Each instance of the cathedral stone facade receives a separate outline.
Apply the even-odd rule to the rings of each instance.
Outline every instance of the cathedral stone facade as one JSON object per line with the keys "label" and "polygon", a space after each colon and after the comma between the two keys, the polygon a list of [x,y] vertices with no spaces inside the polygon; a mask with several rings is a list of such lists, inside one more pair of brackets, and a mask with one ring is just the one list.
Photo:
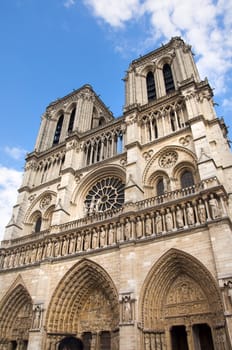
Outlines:
{"label": "cathedral stone facade", "polygon": [[228,144],[226,125],[215,113],[212,90],[207,80],[200,79],[190,47],[176,36],[167,44],[131,62],[125,77],[125,103],[122,117],[116,119],[90,86],[86,85],[49,105],[43,116],[34,151],[27,155],[23,182],[0,248],[0,350],[56,350],[60,340],[71,335],[82,339],[86,350],[230,350],[232,342],[232,196],[232,158]]}

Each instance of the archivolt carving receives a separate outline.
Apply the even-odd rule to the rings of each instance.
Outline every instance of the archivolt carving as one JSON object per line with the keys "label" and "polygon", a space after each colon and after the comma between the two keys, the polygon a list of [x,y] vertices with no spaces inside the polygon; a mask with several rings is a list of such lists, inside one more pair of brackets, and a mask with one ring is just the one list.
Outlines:
{"label": "archivolt carving", "polygon": [[31,216],[35,211],[48,210],[48,207],[52,205],[55,205],[56,195],[56,193],[52,191],[46,191],[37,196],[28,209],[25,216],[24,222],[26,222],[30,221]]}
{"label": "archivolt carving", "polygon": [[32,301],[28,291],[23,284],[21,277],[19,277],[11,287],[10,289],[3,299],[0,305],[0,326],[1,332],[0,341],[4,339],[15,340],[21,337],[24,339],[28,339],[28,330],[30,329],[32,320]]}
{"label": "archivolt carving", "polygon": [[[74,266],[63,278],[57,287],[52,297],[48,310],[46,321],[46,327],[49,332],[65,332],[76,333],[80,328],[84,329],[86,325],[83,317],[83,313],[91,313],[91,304],[93,307],[93,301],[99,300],[99,306],[103,307],[107,316],[106,324],[109,326],[109,315],[111,315],[111,330],[118,326],[117,325],[119,321],[119,315],[118,294],[113,282],[105,270],[95,263],[88,260],[83,260]],[[88,323],[88,327],[92,327],[92,331],[97,325],[96,314],[93,311],[91,319],[92,321]],[[104,321],[98,319],[98,324]],[[94,309],[96,312],[97,305],[95,305]]]}
{"label": "archivolt carving", "polygon": [[177,166],[184,161],[190,162],[191,164],[195,164],[196,162],[196,156],[189,150],[185,148],[178,146],[167,146],[162,149],[153,156],[145,168],[143,176],[143,183],[147,185],[151,185],[151,180],[153,177],[154,170],[158,170],[161,169],[158,161],[159,159],[163,154],[172,153],[178,154],[178,161],[176,165]]}
{"label": "archivolt carving", "polygon": [[216,324],[221,324],[223,319],[222,302],[215,280],[205,266],[195,258],[184,252],[174,249],[172,249],[161,257],[148,274],[143,285],[139,307],[140,317],[143,328],[150,329],[162,328],[162,322],[168,317],[184,316],[188,317],[189,313],[196,314],[206,313],[211,315],[212,321]]}

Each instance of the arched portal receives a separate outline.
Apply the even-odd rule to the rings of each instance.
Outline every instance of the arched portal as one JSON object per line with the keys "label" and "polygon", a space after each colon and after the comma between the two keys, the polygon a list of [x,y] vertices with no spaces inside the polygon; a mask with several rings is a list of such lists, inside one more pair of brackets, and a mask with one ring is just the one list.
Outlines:
{"label": "arched portal", "polygon": [[[83,340],[86,350],[93,348],[97,350],[107,349],[116,350],[118,342],[119,313],[118,294],[115,285],[105,270],[95,263],[88,260],[84,259],[74,266],[63,278],[57,287],[53,295],[49,306],[46,320],[47,338],[46,350],[54,349],[54,345],[65,335],[70,335],[77,336]],[[100,345],[105,343],[105,348]]]}
{"label": "arched portal", "polygon": [[[206,350],[227,349],[226,333],[224,327],[224,320],[222,304],[220,294],[218,288],[214,279],[204,265],[195,258],[186,253],[175,249],[172,249],[162,256],[153,267],[146,278],[143,286],[139,305],[141,325],[141,349],[150,350],[162,349],[169,350]],[[210,344],[208,348],[201,347],[201,344]]]}
{"label": "arched portal", "polygon": [[27,290],[23,284],[19,281],[11,287],[9,291],[3,299],[0,305],[0,349],[10,349],[14,350],[17,349],[26,350],[28,342],[29,335],[29,331],[32,325],[33,310],[31,298]]}
{"label": "arched portal", "polygon": [[73,337],[65,337],[59,342],[58,346],[58,350],[73,349],[79,350],[83,350],[83,343],[80,339]]}

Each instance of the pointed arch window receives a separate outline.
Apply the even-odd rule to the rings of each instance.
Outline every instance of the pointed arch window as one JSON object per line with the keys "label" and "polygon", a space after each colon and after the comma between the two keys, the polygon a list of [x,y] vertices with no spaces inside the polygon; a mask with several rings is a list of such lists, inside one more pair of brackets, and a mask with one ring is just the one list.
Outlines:
{"label": "pointed arch window", "polygon": [[59,141],[61,133],[63,122],[64,117],[63,114],[59,117],[59,119],[57,123],[55,134],[54,133],[53,145],[55,145],[59,143]]}
{"label": "pointed arch window", "polygon": [[68,128],[68,133],[71,133],[73,130],[74,122],[75,120],[76,108],[77,107],[73,108],[70,116]]}
{"label": "pointed arch window", "polygon": [[169,64],[165,64],[163,67],[163,71],[164,81],[166,92],[167,93],[171,92],[175,90],[174,82],[171,68]]}
{"label": "pointed arch window", "polygon": [[156,186],[156,190],[157,196],[160,196],[164,194],[164,182],[163,178],[160,178],[158,181]]}
{"label": "pointed arch window", "polygon": [[35,233],[37,233],[41,231],[41,228],[42,220],[41,216],[39,216],[36,221],[35,224]]}
{"label": "pointed arch window", "polygon": [[152,72],[151,71],[147,73],[146,80],[147,90],[148,102],[150,102],[152,100],[156,99],[156,89],[155,85],[154,76]]}
{"label": "pointed arch window", "polygon": [[181,176],[181,188],[185,188],[190,187],[194,185],[194,180],[192,172],[188,170],[187,170],[183,172]]}

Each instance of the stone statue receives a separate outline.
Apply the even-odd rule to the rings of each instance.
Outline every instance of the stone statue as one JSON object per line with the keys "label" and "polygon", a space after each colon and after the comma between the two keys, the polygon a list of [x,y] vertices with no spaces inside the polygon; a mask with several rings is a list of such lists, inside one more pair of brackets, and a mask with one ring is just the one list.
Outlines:
{"label": "stone statue", "polygon": [[9,263],[9,267],[14,267],[15,253],[16,252],[12,251],[10,257]]}
{"label": "stone statue", "polygon": [[106,246],[106,234],[104,226],[102,226],[100,230],[100,247],[102,247]]}
{"label": "stone statue", "polygon": [[111,223],[109,228],[108,239],[108,244],[111,245],[115,243],[115,232],[113,224]]}
{"label": "stone statue", "polygon": [[32,249],[31,256],[31,263],[34,263],[36,259],[36,247],[34,244]]}
{"label": "stone statue", "polygon": [[156,230],[156,234],[158,234],[162,233],[163,230],[162,225],[162,217],[158,211],[156,213],[155,222]]}
{"label": "stone statue", "polygon": [[132,320],[132,314],[130,298],[129,296],[125,296],[123,299],[123,322],[131,322]]}
{"label": "stone statue", "polygon": [[82,249],[82,238],[80,234],[77,235],[77,240],[76,249],[77,251],[81,251]]}
{"label": "stone statue", "polygon": [[213,194],[210,194],[209,205],[211,217],[213,219],[217,219],[215,218],[219,217],[219,208],[217,199],[215,198]]}
{"label": "stone statue", "polygon": [[25,261],[25,252],[22,247],[20,254],[19,265],[23,265]]}
{"label": "stone statue", "polygon": [[27,247],[25,251],[25,263],[26,265],[30,263],[30,258],[31,252],[30,251],[30,247]]}
{"label": "stone statue", "polygon": [[89,233],[86,233],[84,236],[84,250],[88,250],[90,248],[90,244],[89,239],[90,241]]}
{"label": "stone statue", "polygon": [[135,223],[136,227],[136,234],[137,238],[141,238],[143,234],[142,229],[142,224],[141,219],[140,217],[136,217],[136,225]]}
{"label": "stone statue", "polygon": [[129,240],[131,237],[131,224],[128,218],[127,217],[125,221],[124,232],[125,240]]}
{"label": "stone statue", "polygon": [[150,236],[152,233],[152,221],[149,215],[146,215],[145,222],[145,234],[146,236]]}
{"label": "stone statue", "polygon": [[195,224],[194,211],[189,202],[188,201],[186,211],[187,221],[188,225],[193,225]]}
{"label": "stone statue", "polygon": [[173,220],[172,213],[171,213],[169,208],[166,209],[165,219],[166,229],[167,231],[171,231],[173,228]]}
{"label": "stone statue", "polygon": [[183,228],[184,226],[183,213],[182,209],[178,206],[177,205],[176,212],[176,222],[177,228]]}
{"label": "stone statue", "polygon": [[92,248],[95,249],[99,247],[98,237],[98,233],[96,229],[94,228],[93,227],[92,240]]}
{"label": "stone statue", "polygon": [[205,206],[201,199],[199,200],[198,209],[198,214],[200,223],[202,223],[202,224],[206,222],[206,213]]}
{"label": "stone statue", "polygon": [[63,256],[67,254],[68,246],[68,242],[67,238],[64,238],[62,248],[62,254]]}
{"label": "stone statue", "polygon": [[53,245],[50,239],[47,245],[47,249],[46,254],[47,257],[51,257],[52,255],[52,249]]}
{"label": "stone statue", "polygon": [[60,256],[60,244],[58,240],[56,240],[54,244],[54,253],[55,257]]}
{"label": "stone statue", "polygon": [[75,252],[75,245],[76,241],[75,243],[75,238],[73,235],[70,240],[69,253],[71,254]]}
{"label": "stone statue", "polygon": [[41,306],[39,305],[37,305],[34,310],[33,324],[32,328],[34,329],[38,329],[40,328],[41,318]]}

